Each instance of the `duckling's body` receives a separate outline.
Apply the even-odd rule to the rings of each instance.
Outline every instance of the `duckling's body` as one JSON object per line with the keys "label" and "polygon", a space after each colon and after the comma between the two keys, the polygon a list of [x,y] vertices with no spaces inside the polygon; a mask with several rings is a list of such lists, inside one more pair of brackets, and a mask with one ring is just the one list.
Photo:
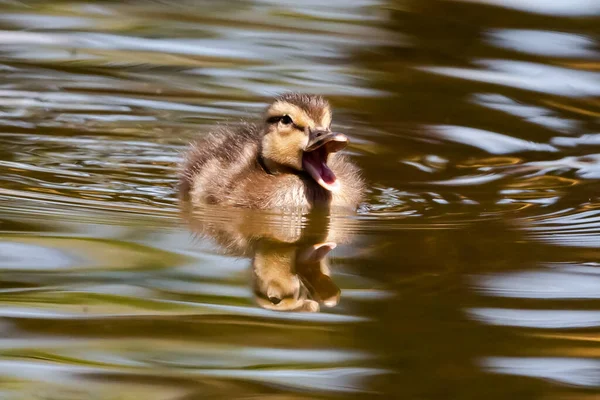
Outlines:
{"label": "duckling's body", "polygon": [[[264,126],[247,123],[243,123],[236,127],[224,127],[212,133],[208,137],[193,144],[186,157],[181,177],[180,188],[183,196],[195,204],[218,204],[258,209],[311,209],[315,207],[347,208],[355,209],[363,198],[364,184],[357,167],[344,156],[337,153],[337,149],[345,146],[345,136],[331,133],[328,125],[323,129],[323,122],[330,122],[331,111],[323,99],[315,96],[288,94],[277,99],[267,111],[267,121]],[[289,113],[298,122],[287,122]],[[327,120],[313,121],[323,115]],[[308,164],[317,165],[318,172]],[[283,122],[277,118],[286,118]]]}

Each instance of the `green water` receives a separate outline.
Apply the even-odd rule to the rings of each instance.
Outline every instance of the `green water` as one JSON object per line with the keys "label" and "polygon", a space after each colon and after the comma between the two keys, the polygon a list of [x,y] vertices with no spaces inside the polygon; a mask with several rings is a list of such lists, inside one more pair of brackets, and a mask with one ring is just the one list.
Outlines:
{"label": "green water", "polygon": [[[0,399],[297,399],[376,398],[435,399],[596,399],[600,394],[600,46],[600,6],[594,0],[348,1],[24,1],[0,1]],[[275,94],[288,90],[321,93],[334,105],[334,127],[351,138],[349,151],[369,182],[369,198],[355,216],[276,215],[212,209],[183,213],[176,196],[177,164],[188,143],[217,124],[255,116]],[[270,311],[265,295],[270,276],[289,289],[286,310]],[[334,249],[311,258],[324,242]]]}

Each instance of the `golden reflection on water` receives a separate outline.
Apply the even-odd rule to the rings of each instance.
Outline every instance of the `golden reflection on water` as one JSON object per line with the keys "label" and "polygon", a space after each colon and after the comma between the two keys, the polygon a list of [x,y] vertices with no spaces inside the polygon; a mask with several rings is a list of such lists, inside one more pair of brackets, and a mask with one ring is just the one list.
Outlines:
{"label": "golden reflection on water", "polygon": [[299,213],[275,214],[250,210],[226,209],[215,206],[194,207],[188,203],[182,202],[182,215],[197,238],[208,239],[217,243],[224,254],[249,257],[251,272],[249,282],[257,305],[270,310],[319,312],[321,306],[334,307],[340,302],[340,290],[334,282],[328,260],[330,251],[336,248],[338,243],[351,244],[351,231],[339,225],[345,216],[324,214],[319,212],[305,214]]}

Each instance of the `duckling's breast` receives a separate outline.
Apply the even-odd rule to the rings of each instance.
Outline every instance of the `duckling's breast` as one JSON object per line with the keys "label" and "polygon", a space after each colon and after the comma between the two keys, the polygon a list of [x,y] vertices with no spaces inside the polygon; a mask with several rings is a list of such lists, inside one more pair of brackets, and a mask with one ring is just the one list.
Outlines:
{"label": "duckling's breast", "polygon": [[231,205],[239,206],[258,209],[302,209],[309,210],[314,202],[308,189],[306,179],[299,175],[293,173],[277,174],[270,174],[259,168],[252,168],[240,176],[239,185],[234,188],[230,194],[229,200]]}

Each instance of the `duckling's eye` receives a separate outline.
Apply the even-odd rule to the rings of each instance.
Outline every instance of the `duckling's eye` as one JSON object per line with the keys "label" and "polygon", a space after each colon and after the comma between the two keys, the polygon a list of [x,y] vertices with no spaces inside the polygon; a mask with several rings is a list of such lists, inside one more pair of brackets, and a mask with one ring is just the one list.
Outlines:
{"label": "duckling's eye", "polygon": [[281,117],[280,122],[285,125],[288,125],[293,123],[293,122],[292,118],[288,115],[285,115]]}

